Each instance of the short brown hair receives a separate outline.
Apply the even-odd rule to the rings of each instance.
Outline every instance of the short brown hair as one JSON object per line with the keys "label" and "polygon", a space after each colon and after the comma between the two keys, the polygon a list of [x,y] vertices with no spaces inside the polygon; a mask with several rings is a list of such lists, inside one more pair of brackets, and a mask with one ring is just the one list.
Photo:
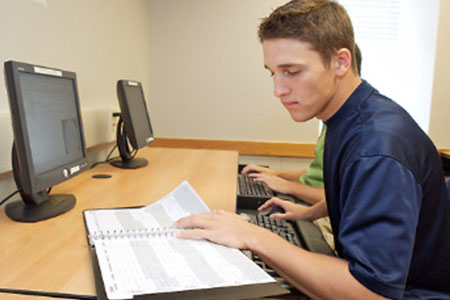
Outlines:
{"label": "short brown hair", "polygon": [[286,4],[277,8],[267,17],[263,19],[258,31],[258,35],[261,43],[265,40],[280,38],[296,39],[301,41],[310,43],[315,51],[319,53],[325,65],[329,66],[332,57],[340,48],[347,48],[351,53],[353,58],[352,65],[353,71],[357,72],[355,57],[355,46],[353,28],[351,21],[345,9],[339,4],[331,0],[292,0]]}

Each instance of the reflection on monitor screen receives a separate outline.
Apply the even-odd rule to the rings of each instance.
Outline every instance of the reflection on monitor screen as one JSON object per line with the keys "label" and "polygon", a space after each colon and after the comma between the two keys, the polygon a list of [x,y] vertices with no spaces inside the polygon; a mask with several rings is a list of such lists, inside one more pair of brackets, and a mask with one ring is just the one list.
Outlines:
{"label": "reflection on monitor screen", "polygon": [[[135,158],[137,150],[142,148],[153,142],[154,138],[146,103],[141,83],[136,81],[123,80],[119,80],[117,84],[117,91],[119,103],[121,111],[117,129],[117,145],[119,149],[120,156],[120,160],[116,160],[110,161],[112,165],[121,168],[133,169],[148,165],[148,161],[142,158]],[[132,149],[130,149],[130,144]]]}
{"label": "reflection on monitor screen", "polygon": [[47,189],[76,175],[87,168],[85,144],[83,135],[75,73],[37,66],[19,62],[9,61],[4,64],[6,84],[8,91],[14,138],[12,158],[13,172],[22,200],[8,204],[5,209],[8,216],[15,221],[34,222],[54,217],[71,209],[75,203],[75,197],[71,195],[49,195]]}

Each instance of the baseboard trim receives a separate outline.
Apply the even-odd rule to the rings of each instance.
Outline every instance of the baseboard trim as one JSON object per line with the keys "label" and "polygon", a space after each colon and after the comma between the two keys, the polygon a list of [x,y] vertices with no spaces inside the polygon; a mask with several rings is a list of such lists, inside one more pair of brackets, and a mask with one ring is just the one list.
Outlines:
{"label": "baseboard trim", "polygon": [[166,138],[163,138],[155,138],[155,141],[149,146],[156,147],[178,148],[201,149],[226,150],[238,151],[242,155],[267,156],[287,157],[310,158],[314,157],[314,152],[315,144],[305,144],[270,142],[238,141],[218,140],[196,139]]}

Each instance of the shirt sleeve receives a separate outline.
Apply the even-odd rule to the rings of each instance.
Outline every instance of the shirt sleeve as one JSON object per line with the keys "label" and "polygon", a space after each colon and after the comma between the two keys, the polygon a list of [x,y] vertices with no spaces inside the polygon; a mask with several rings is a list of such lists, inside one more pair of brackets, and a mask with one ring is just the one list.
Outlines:
{"label": "shirt sleeve", "polygon": [[386,297],[394,299],[402,299],[404,292],[415,241],[415,231],[417,227],[422,195],[421,187],[410,170],[394,159],[382,156],[362,157],[353,162],[344,169],[341,177],[340,206],[341,214],[338,232],[338,239],[342,248],[343,258],[349,261],[349,269],[352,275],[362,284],[371,290]]}
{"label": "shirt sleeve", "polygon": [[323,163],[324,147],[326,132],[326,125],[323,123],[323,127],[318,139],[316,145],[314,152],[314,156],[313,160],[307,169],[305,173],[299,178],[299,182],[303,184],[318,188],[324,188],[323,177]]}

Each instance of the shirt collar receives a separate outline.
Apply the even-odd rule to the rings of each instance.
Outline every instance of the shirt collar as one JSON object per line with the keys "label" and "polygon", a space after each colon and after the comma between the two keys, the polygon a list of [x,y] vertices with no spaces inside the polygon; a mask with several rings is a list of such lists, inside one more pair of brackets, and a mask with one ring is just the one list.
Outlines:
{"label": "shirt collar", "polygon": [[357,109],[357,108],[375,89],[368,83],[364,80],[362,80],[361,84],[357,87],[337,112],[326,121],[324,122],[327,126],[329,128],[336,126],[342,121],[340,120],[347,118],[347,116]]}

